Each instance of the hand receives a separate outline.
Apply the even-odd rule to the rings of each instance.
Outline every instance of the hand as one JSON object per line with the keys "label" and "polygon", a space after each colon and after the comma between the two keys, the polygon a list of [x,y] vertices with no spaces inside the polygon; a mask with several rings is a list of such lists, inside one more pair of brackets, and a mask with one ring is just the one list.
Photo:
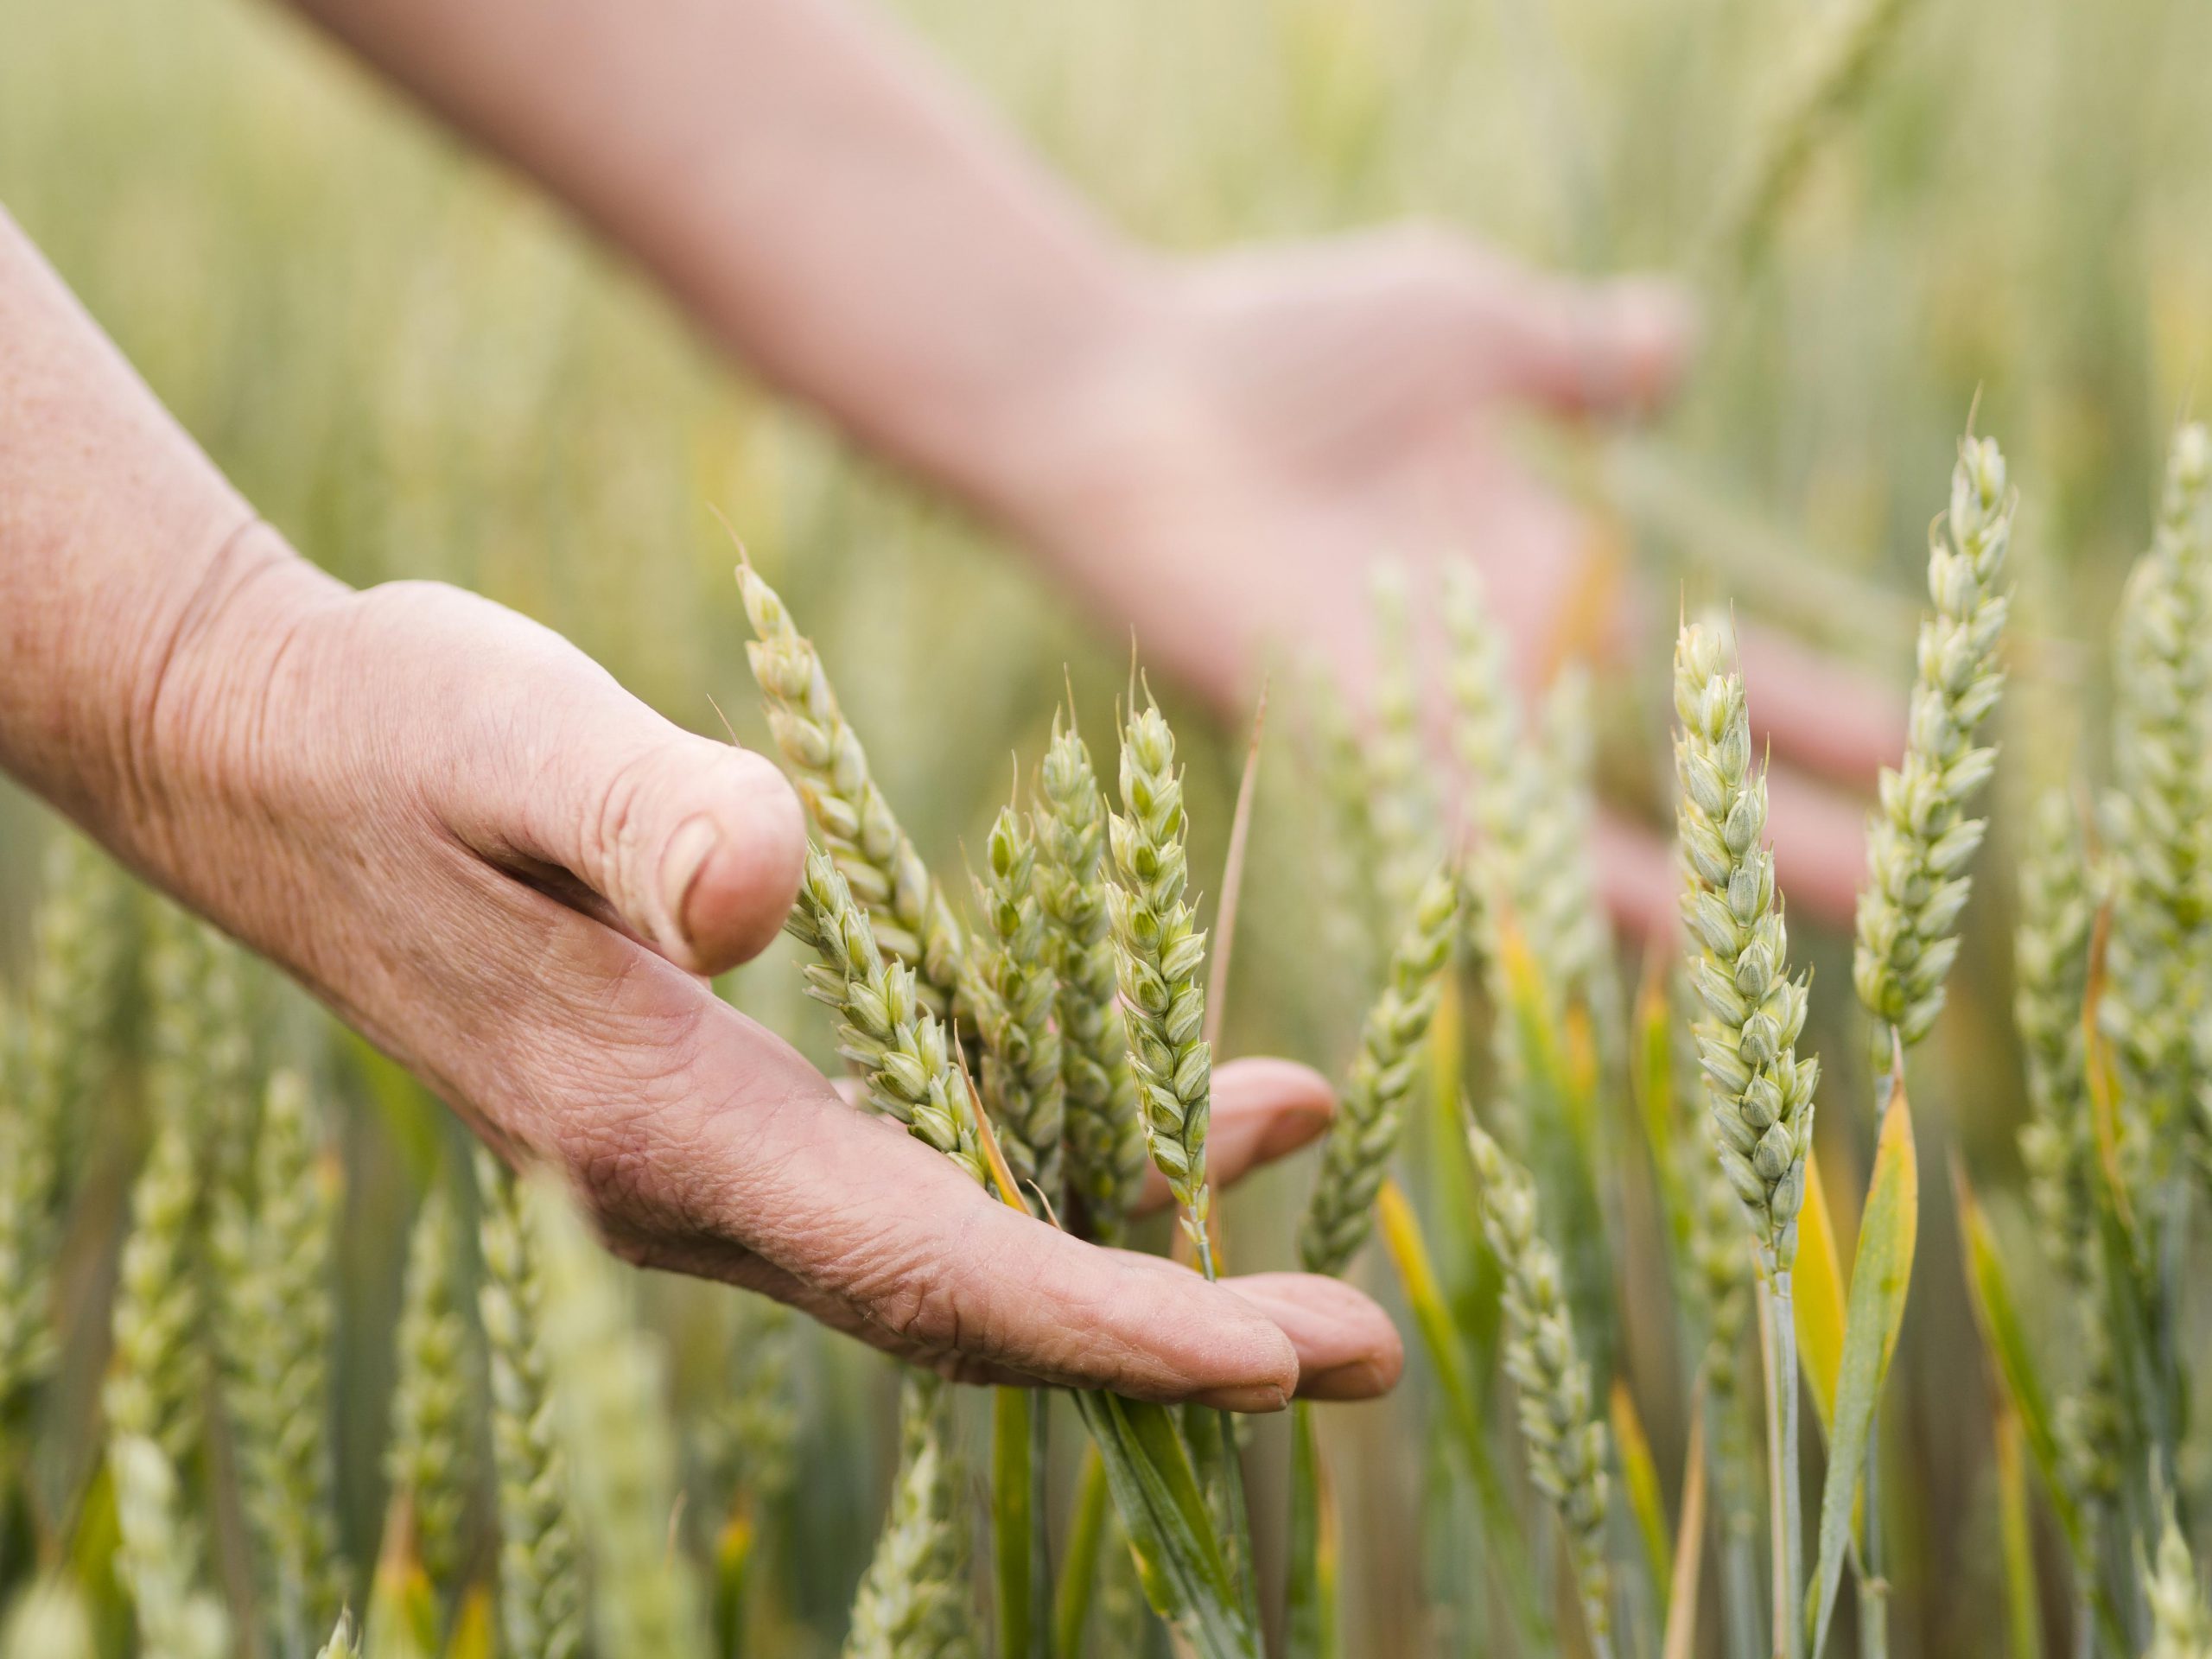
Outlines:
{"label": "hand", "polygon": [[[668,725],[559,638],[484,600],[434,584],[397,584],[355,594],[308,569],[265,530],[251,530],[219,556],[151,684],[141,688],[127,821],[101,827],[161,880],[280,963],[472,1119],[486,1137],[563,1164],[613,1249],[638,1262],[718,1277],[772,1294],[887,1350],[969,1380],[1033,1380],[1258,1410],[1281,1408],[1294,1389],[1330,1398],[1376,1395],[1395,1382],[1402,1355],[1388,1319],[1363,1295],[1332,1281],[1277,1273],[1211,1286],[1163,1260],[1087,1245],[1003,1207],[892,1123],[854,1112],[792,1048],[715,998],[702,977],[753,955],[772,939],[797,889],[804,837],[798,802],[768,760]],[[1300,1066],[1254,1061],[1219,1071],[1216,1170],[1225,1179],[1318,1134],[1332,1108],[1325,1084]]]}
{"label": "hand", "polygon": [[[1587,579],[1588,526],[1516,465],[1497,439],[1499,416],[1521,408],[1565,419],[1638,413],[1665,396],[1681,372],[1692,331],[1681,297],[1656,283],[1579,284],[1529,274],[1443,232],[1407,229],[1327,245],[1232,255],[1160,277],[1126,341],[1063,399],[1056,443],[999,494],[1015,502],[1015,525],[1161,664],[1224,707],[1250,695],[1261,655],[1273,646],[1320,652],[1357,695],[1370,676],[1369,569],[1382,556],[1422,566],[1442,556],[1473,558],[1533,683]],[[1847,917],[1862,866],[1863,803],[1828,793],[1813,774],[1863,787],[1902,742],[1899,702],[1782,641],[1746,630],[1742,649],[1754,709],[1776,751],[1771,817],[1783,882],[1820,914]],[[1612,818],[1600,830],[1607,894],[1624,919],[1648,927],[1672,922],[1676,882],[1658,839]]]}

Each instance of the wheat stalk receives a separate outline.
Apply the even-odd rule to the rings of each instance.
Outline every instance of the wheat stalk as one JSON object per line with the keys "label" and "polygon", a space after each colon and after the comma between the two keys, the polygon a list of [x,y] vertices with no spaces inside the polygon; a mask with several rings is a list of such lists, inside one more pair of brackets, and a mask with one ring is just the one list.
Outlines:
{"label": "wheat stalk", "polygon": [[338,1198],[336,1168],[325,1163],[305,1082],[288,1071],[270,1080],[254,1149],[252,1201],[219,1208],[216,1224],[232,1241],[224,1254],[238,1264],[224,1288],[225,1349],[234,1357],[226,1391],[247,1516],[258,1552],[279,1652],[302,1653],[341,1604],[346,1575],[336,1546],[329,1363],[333,1318],[331,1255]]}
{"label": "wheat stalk", "polygon": [[902,963],[885,961],[868,921],[842,874],[819,849],[810,847],[799,894],[785,928],[821,957],[804,969],[809,994],[837,1014],[840,1051],[867,1080],[874,1108],[906,1125],[918,1139],[950,1157],[980,1184],[988,1184],[988,1174],[971,1096],[941,1023],[917,1000],[914,976]]}
{"label": "wheat stalk", "polygon": [[2171,1127],[2187,1104],[2195,1065],[2190,1034],[2204,1001],[2208,880],[2212,880],[2206,839],[2212,808],[2205,759],[2212,742],[2212,438],[2201,425],[2180,429],[2171,448],[2160,520],[2150,550],[2136,564],[2123,601],[2115,658],[2114,785],[2105,803],[2112,885],[2107,982],[2099,1014],[2120,1076],[2123,1141],[2133,1176],[2162,1175]]}
{"label": "wheat stalk", "polygon": [[555,1399],[543,1333],[546,1287],[531,1217],[524,1212],[514,1177],[480,1147],[474,1154],[483,1273],[477,1294],[488,1356],[490,1417],[499,1534],[499,1647],[505,1659],[572,1659],[583,1649],[582,1561],[569,1503],[567,1456],[557,1433]]}
{"label": "wheat stalk", "polygon": [[467,1499],[471,1440],[468,1410],[474,1379],[461,1284],[460,1227],[451,1193],[435,1176],[421,1204],[410,1241],[397,1338],[397,1376],[392,1400],[385,1473],[394,1493],[405,1495],[411,1514],[416,1556],[435,1592],[452,1587],[461,1564],[461,1529]]}
{"label": "wheat stalk", "polygon": [[1558,1258],[1539,1232],[1535,1182],[1478,1125],[1468,1124],[1468,1139],[1482,1203],[1482,1228],[1503,1277],[1504,1365],[1517,1388],[1517,1419],[1531,1479],[1554,1505],[1568,1539],[1579,1592],[1593,1649],[1600,1659],[1611,1655],[1611,1573],[1604,1542],[1609,1497],[1608,1432],[1594,1413],[1588,1367],[1578,1356]]}
{"label": "wheat stalk", "polygon": [[779,597],[747,563],[738,567],[737,580],[748,618],[759,639],[747,647],[749,664],[763,692],[771,730],[822,842],[857,898],[866,905],[881,948],[922,974],[938,1013],[951,1006],[957,995],[966,942],[944,897],[874,780],[863,747],[842,711],[814,646],[796,627]]}
{"label": "wheat stalk", "polygon": [[1061,1033],[1054,1020],[1058,982],[1049,959],[1045,914],[1037,890],[1037,842],[1027,817],[1011,804],[997,815],[987,842],[984,869],[973,881],[983,920],[972,942],[963,995],[982,1039],[982,1094],[996,1122],[1007,1128],[1000,1143],[1016,1177],[1041,1189],[1050,1207],[1058,1210],[1062,1191],[1062,1147],[1065,1095]]}
{"label": "wheat stalk", "polygon": [[1111,884],[1109,906],[1125,1028],[1147,1149],[1184,1211],[1184,1222],[1209,1277],[1213,1276],[1212,1250],[1207,1230],[1211,1198],[1205,1178],[1205,1141],[1210,1116],[1211,1050],[1203,1033],[1205,934],[1195,928],[1187,894],[1186,828],[1173,733],[1154,703],[1128,718],[1123,731],[1119,779],[1123,810],[1109,817]]}
{"label": "wheat stalk", "polygon": [[1301,677],[1302,754],[1321,806],[1312,844],[1320,880],[1322,944],[1331,961],[1339,963],[1346,983],[1369,985],[1377,954],[1384,909],[1376,886],[1382,862],[1373,822],[1365,753],[1337,680],[1325,664],[1315,664]]}
{"label": "wheat stalk", "polygon": [[1880,775],[1880,808],[1869,820],[1867,876],[1857,907],[1853,982],[1860,1000],[1878,1022],[1875,1052],[1886,1061],[1891,1029],[1909,1046],[1929,1031],[1943,1004],[1943,982],[1959,950],[1955,925],[1971,889],[1966,867],[1981,842],[1986,822],[1965,816],[1966,806],[1993,770],[1995,750],[1974,744],[1976,730],[1996,706],[2005,677],[1999,655],[2009,606],[2001,585],[2013,505],[2003,457],[1994,441],[1962,439],[1948,512],[1930,537],[1929,588],[1935,608],[1921,627],[1906,753],[1900,768]]}
{"label": "wheat stalk", "polygon": [[1079,1197],[1092,1236],[1104,1243],[1118,1243],[1141,1185],[1147,1153],[1123,1027],[1116,1005],[1117,989],[1104,865],[1107,810],[1088,750],[1072,722],[1055,714],[1052,738],[1039,771],[1039,798],[1034,810],[1037,849],[1036,883],[1057,988],[1055,1018],[1061,1039],[1065,1153],[1069,1179]]}
{"label": "wheat stalk", "polygon": [[1374,1198],[1397,1142],[1402,1104],[1421,1075],[1427,1058],[1427,1037],[1437,1007],[1459,918],[1458,881],[1449,871],[1433,874],[1420,890],[1403,936],[1393,955],[1384,987],[1366,1016],[1338,1114],[1323,1148],[1319,1173],[1298,1233],[1303,1265],[1311,1272],[1342,1274],[1372,1229]]}
{"label": "wheat stalk", "polygon": [[890,1514],[856,1595],[843,1659],[963,1659],[976,1651],[972,1634],[975,1615],[964,1589],[965,1548],[958,1516],[961,1486],[957,1465],[951,1455],[952,1402],[950,1386],[932,1374],[910,1370],[901,1378],[900,1453]]}
{"label": "wheat stalk", "polygon": [[566,1438],[575,1501],[591,1549],[594,1627],[598,1651],[610,1655],[653,1655],[658,1659],[703,1659],[709,1649],[703,1610],[690,1561],[668,1548],[677,1489],[675,1448],[666,1427],[664,1361],[659,1347],[624,1317],[607,1260],[587,1236],[564,1192],[549,1174],[528,1181],[523,1200],[541,1256],[544,1290],[541,1312]]}

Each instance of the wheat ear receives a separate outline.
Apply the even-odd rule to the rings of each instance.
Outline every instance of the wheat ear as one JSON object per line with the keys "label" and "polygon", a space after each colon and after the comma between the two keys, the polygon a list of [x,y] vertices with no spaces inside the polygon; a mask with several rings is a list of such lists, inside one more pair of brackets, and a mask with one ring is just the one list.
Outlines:
{"label": "wheat ear", "polygon": [[1061,1201],[1065,1102],[1062,1036],[1054,1019],[1058,982],[1048,957],[1046,918],[1037,889],[1037,842],[1027,817],[1010,804],[997,815],[987,841],[984,870],[974,879],[976,902],[983,919],[972,941],[964,994],[982,1039],[981,1071],[983,1098],[995,1122],[1005,1127],[1001,1147],[1016,1177],[1039,1188],[1053,1210]]}
{"label": "wheat ear", "polygon": [[960,1482],[951,1452],[951,1387],[931,1373],[910,1370],[901,1377],[900,1454],[889,1516],[856,1595],[843,1659],[964,1659],[976,1651],[972,1632],[976,1618],[964,1590],[964,1531],[959,1523]]}
{"label": "wheat ear", "polygon": [[1387,950],[1398,935],[1438,855],[1435,806],[1421,728],[1418,659],[1406,572],[1395,564],[1378,566],[1370,588],[1376,664],[1374,683],[1372,734],[1364,753],[1369,822],[1377,855],[1378,949]]}
{"label": "wheat ear", "polygon": [[709,1649],[704,1610],[689,1559],[668,1548],[677,1489],[676,1450],[667,1427],[664,1357],[658,1344],[625,1318],[612,1277],[613,1265],[588,1236],[564,1190],[550,1174],[540,1173],[525,1182],[523,1201],[542,1255],[545,1294],[542,1313],[569,1457],[577,1512],[582,1516],[593,1562],[593,1622],[598,1651],[610,1655],[654,1655],[658,1659],[703,1659]]}
{"label": "wheat ear", "polygon": [[499,1648],[505,1659],[572,1659],[583,1649],[582,1554],[570,1511],[566,1453],[557,1431],[555,1398],[543,1330],[547,1289],[531,1217],[524,1212],[513,1175],[480,1147],[474,1153],[483,1269],[478,1298],[488,1356],[490,1414],[499,1538]]}
{"label": "wheat ear", "polygon": [[1126,1032],[1147,1146],[1185,1214],[1185,1224],[1211,1277],[1211,1248],[1206,1228],[1211,1199],[1205,1175],[1205,1141],[1210,1116],[1211,1049],[1203,1036],[1205,934],[1195,928],[1187,894],[1186,828],[1173,733],[1155,704],[1129,717],[1122,734],[1119,785],[1124,810],[1111,817],[1109,912]]}
{"label": "wheat ear", "polygon": [[855,894],[866,905],[881,947],[922,975],[937,1013],[953,1005],[967,945],[944,896],[875,784],[861,741],[845,718],[812,643],[798,631],[781,600],[747,563],[736,573],[741,594],[757,639],[747,647],[748,660],[765,696],[770,728],[819,836]]}
{"label": "wheat ear", "polygon": [[1943,982],[1960,947],[1955,925],[1971,890],[1967,866],[1982,841],[1986,822],[1966,817],[1966,808],[1994,769],[1995,750],[1975,745],[1975,733],[1998,703],[2005,677],[1999,655],[2009,606],[2002,584],[2013,505],[2002,454],[1993,440],[1962,439],[1947,512],[1931,533],[1928,582],[1934,610],[1921,626],[1906,753],[1900,768],[1881,772],[1879,807],[1869,823],[1867,874],[1857,906],[1853,980],[1860,1001],[1878,1021],[1876,1052],[1886,1062],[1891,1030],[1909,1046],[1929,1030],[1943,1004]]}
{"label": "wheat ear", "polygon": [[918,1139],[952,1158],[979,1184],[987,1184],[988,1174],[969,1090],[952,1053],[944,1026],[918,1002],[913,974],[902,963],[884,961],[868,916],[827,855],[810,846],[798,899],[785,927],[821,958],[804,967],[809,993],[837,1014],[840,1051],[867,1079],[874,1108],[904,1123]]}
{"label": "wheat ear", "polygon": [[410,1236],[397,1338],[397,1378],[392,1400],[386,1471],[392,1491],[408,1496],[416,1558],[435,1592],[451,1589],[460,1568],[472,1444],[469,1402],[474,1393],[473,1358],[462,1304],[460,1227],[452,1193],[435,1175],[424,1196]]}
{"label": "wheat ear", "polygon": [[2018,923],[2014,940],[2015,1018],[2024,1051],[2031,1116],[2019,1140],[2031,1195],[2052,1259],[2077,1287],[2087,1283],[2093,1268],[2094,1140],[2087,1080],[2082,1015],[2088,988],[2096,874],[2067,792],[2054,789],[2037,801],[2019,871]]}
{"label": "wheat ear", "polygon": [[118,1535],[116,1560],[117,1576],[130,1594],[139,1639],[139,1651],[151,1659],[230,1659],[230,1624],[221,1601],[200,1583],[202,1550],[194,1529],[188,1525],[175,1466],[155,1440],[135,1433],[111,1433],[106,1452],[114,1485]]}
{"label": "wheat ear", "polygon": [[330,1262],[339,1194],[336,1165],[326,1157],[306,1083],[296,1072],[275,1074],[268,1085],[253,1153],[251,1204],[219,1211],[217,1226],[233,1236],[226,1254],[239,1264],[224,1294],[229,1330],[225,1346],[234,1357],[226,1390],[247,1516],[263,1565],[268,1612],[283,1652],[301,1652],[335,1614],[344,1598],[346,1573],[338,1553],[331,1427],[330,1345],[334,1319]]}
{"label": "wheat ear", "polygon": [[1504,1363],[1517,1389],[1519,1425],[1532,1481],[1554,1505],[1568,1540],[1579,1591],[1593,1649],[1604,1659],[1611,1655],[1611,1575],[1604,1542],[1609,1499],[1608,1436],[1604,1422],[1594,1415],[1588,1367],[1578,1356],[1558,1258],[1539,1232],[1535,1182],[1479,1126],[1468,1125],[1469,1142],[1481,1195],[1483,1230],[1503,1275]]}
{"label": "wheat ear", "polygon": [[1124,1235],[1126,1217],[1141,1188],[1147,1152],[1120,1012],[1104,866],[1107,810],[1087,747],[1071,722],[1056,715],[1052,736],[1039,772],[1039,796],[1034,811],[1037,849],[1036,882],[1057,988],[1056,1012],[1065,1087],[1065,1138],[1069,1180],[1080,1198],[1091,1235],[1103,1243],[1118,1243]]}
{"label": "wheat ear", "polygon": [[7,1042],[11,1109],[0,1116],[0,1420],[49,1371],[56,1352],[50,1305],[59,1219],[73,1150],[80,1141],[113,1062],[117,1018],[129,976],[130,890],[112,863],[73,833],[58,836],[47,855],[43,895],[32,920],[33,954],[27,998],[19,1025],[10,1018]]}
{"label": "wheat ear", "polygon": [[1338,1274],[1347,1268],[1372,1228],[1374,1199],[1398,1140],[1402,1108],[1427,1062],[1427,1037],[1437,1008],[1459,919],[1459,884],[1451,872],[1437,872],[1422,885],[1391,961],[1385,984],[1366,1017],[1338,1113],[1322,1151],[1319,1172],[1297,1236],[1302,1263],[1310,1272]]}
{"label": "wheat ear", "polygon": [[2164,1173],[2171,1128],[2189,1103],[2193,1075],[2201,1070],[2191,1051],[2192,1031],[2203,1011],[2212,792],[2206,758],[2212,750],[2212,435],[2193,424],[2176,435],[2169,462],[2160,518],[2150,549],[2138,562],[2123,599],[2115,654],[2117,674],[2113,742],[2115,786],[2106,799],[2106,840],[2110,852],[2112,914],[2101,1025],[2111,1041],[2120,1079],[2124,1148],[2133,1179]]}

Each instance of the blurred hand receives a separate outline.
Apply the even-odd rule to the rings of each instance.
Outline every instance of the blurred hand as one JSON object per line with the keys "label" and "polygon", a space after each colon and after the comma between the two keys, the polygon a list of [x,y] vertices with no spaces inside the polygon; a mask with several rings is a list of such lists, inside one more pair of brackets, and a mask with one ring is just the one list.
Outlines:
{"label": "blurred hand", "polygon": [[[1161,281],[1125,347],[1087,373],[1030,476],[1007,490],[1019,529],[1117,622],[1134,628],[1145,655],[1226,708],[1248,696],[1267,651],[1319,652],[1358,696],[1370,676],[1370,569],[1381,556],[1406,562],[1420,584],[1440,556],[1475,560],[1531,684],[1577,622],[1568,613],[1593,590],[1589,525],[1515,463],[1497,439],[1499,416],[1520,410],[1566,419],[1639,414],[1669,394],[1684,368],[1693,326],[1682,296],[1643,281],[1589,285],[1533,275],[1442,232],[1408,229],[1309,246],[1236,254],[1175,271]],[[1826,791],[1808,773],[1863,788],[1903,738],[1899,702],[1783,643],[1748,632],[1742,649],[1754,708],[1782,765],[1772,777],[1772,821],[1783,881],[1818,913],[1846,917],[1862,866],[1863,803]],[[1658,838],[1612,819],[1602,830],[1601,861],[1607,893],[1624,920],[1646,928],[1671,920],[1676,884]],[[1617,643],[1624,632],[1618,614],[1599,619],[1601,643]]]}
{"label": "blurred hand", "polygon": [[[858,1114],[789,1046],[716,999],[702,976],[750,957],[773,938],[795,893],[804,842],[799,805],[772,764],[663,721],[561,639],[487,601],[433,584],[401,584],[353,594],[300,563],[270,531],[235,538],[200,588],[181,635],[133,696],[138,779],[118,839],[185,898],[284,964],[489,1135],[564,1164],[613,1247],[639,1262],[719,1277],[772,1294],[882,1348],[966,1379],[1027,1379],[1272,1410],[1295,1389],[1328,1398],[1376,1395],[1395,1382],[1402,1355],[1388,1319],[1361,1294],[1330,1280],[1266,1274],[1216,1287],[1164,1260],[1091,1247],[1003,1207],[892,1123]],[[1215,1166],[1224,1180],[1317,1135],[1332,1109],[1325,1084],[1300,1066],[1253,1061],[1218,1073]]]}

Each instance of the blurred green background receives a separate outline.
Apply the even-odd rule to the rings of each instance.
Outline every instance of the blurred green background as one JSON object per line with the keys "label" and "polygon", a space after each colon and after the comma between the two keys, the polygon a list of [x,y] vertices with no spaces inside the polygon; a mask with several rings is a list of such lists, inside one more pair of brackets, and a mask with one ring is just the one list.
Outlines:
{"label": "blurred green background", "polygon": [[[0,197],[191,433],[298,548],[353,582],[430,575],[470,586],[558,628],[677,721],[760,739],[718,505],[818,642],[890,793],[939,868],[953,871],[1002,796],[1008,748],[1035,755],[1067,663],[1087,709],[1109,706],[1126,656],[984,531],[872,465],[714,356],[658,298],[512,178],[475,159],[280,11],[231,0],[0,0]],[[2166,431],[2190,403],[2212,342],[2212,9],[2177,0],[1924,0],[1860,114],[1818,161],[1754,276],[1713,298],[1705,355],[1679,408],[1586,480],[1621,518],[1653,587],[1812,626],[1904,684],[1925,537],[1969,404],[2013,461],[2024,617],[1996,820],[1952,1007],[1916,1078],[1926,1168],[1962,1156],[2023,1253],[2030,1251],[2012,1139],[2023,1109],[2007,1014],[2008,822],[2031,785],[2097,758],[2104,625],[2121,570],[2145,537]],[[903,0],[899,11],[1134,238],[1188,251],[1421,215],[1461,226],[1535,262],[1584,270],[1684,266],[1821,7],[1796,0]],[[1932,1178],[1891,1448],[1924,1497],[1899,1518],[1899,1650],[1929,1655],[1993,1650],[1996,1554],[1982,1362],[1966,1310],[1944,1183]],[[789,1653],[829,1651],[872,1532],[889,1452],[882,1370],[840,1343],[802,1345],[800,1478],[771,1531]],[[1433,1494],[1419,1367],[1395,1402],[1329,1421],[1346,1478],[1348,1615],[1388,1653],[1462,1650],[1452,1613],[1467,1576],[1446,1525],[1405,1546]],[[346,1492],[357,1554],[366,1554],[381,1496],[376,1459],[404,1218],[428,1139],[451,1130],[419,1096],[346,1060],[331,1075],[353,1095]],[[1301,893],[1304,785],[1284,741],[1270,747],[1226,1046],[1340,1064],[1349,1030]],[[1808,938],[1827,1092],[1823,1154],[1836,1187],[1857,1194],[1870,1136],[1845,949]],[[677,1349],[681,1388],[711,1396],[727,1297],[664,1280],[637,1293]],[[1287,1261],[1285,1216],[1305,1190],[1302,1166],[1261,1180],[1230,1208],[1241,1265]],[[1218,732],[1192,744],[1198,868],[1217,868],[1239,740]],[[733,995],[819,1054],[825,1037],[781,950],[735,976]],[[1656,657],[1620,666],[1607,753],[1648,792],[1666,752],[1619,686],[1653,685]],[[0,889],[17,951],[44,817],[11,796]],[[1655,1420],[1662,1469],[1679,1465],[1681,1422]]]}

